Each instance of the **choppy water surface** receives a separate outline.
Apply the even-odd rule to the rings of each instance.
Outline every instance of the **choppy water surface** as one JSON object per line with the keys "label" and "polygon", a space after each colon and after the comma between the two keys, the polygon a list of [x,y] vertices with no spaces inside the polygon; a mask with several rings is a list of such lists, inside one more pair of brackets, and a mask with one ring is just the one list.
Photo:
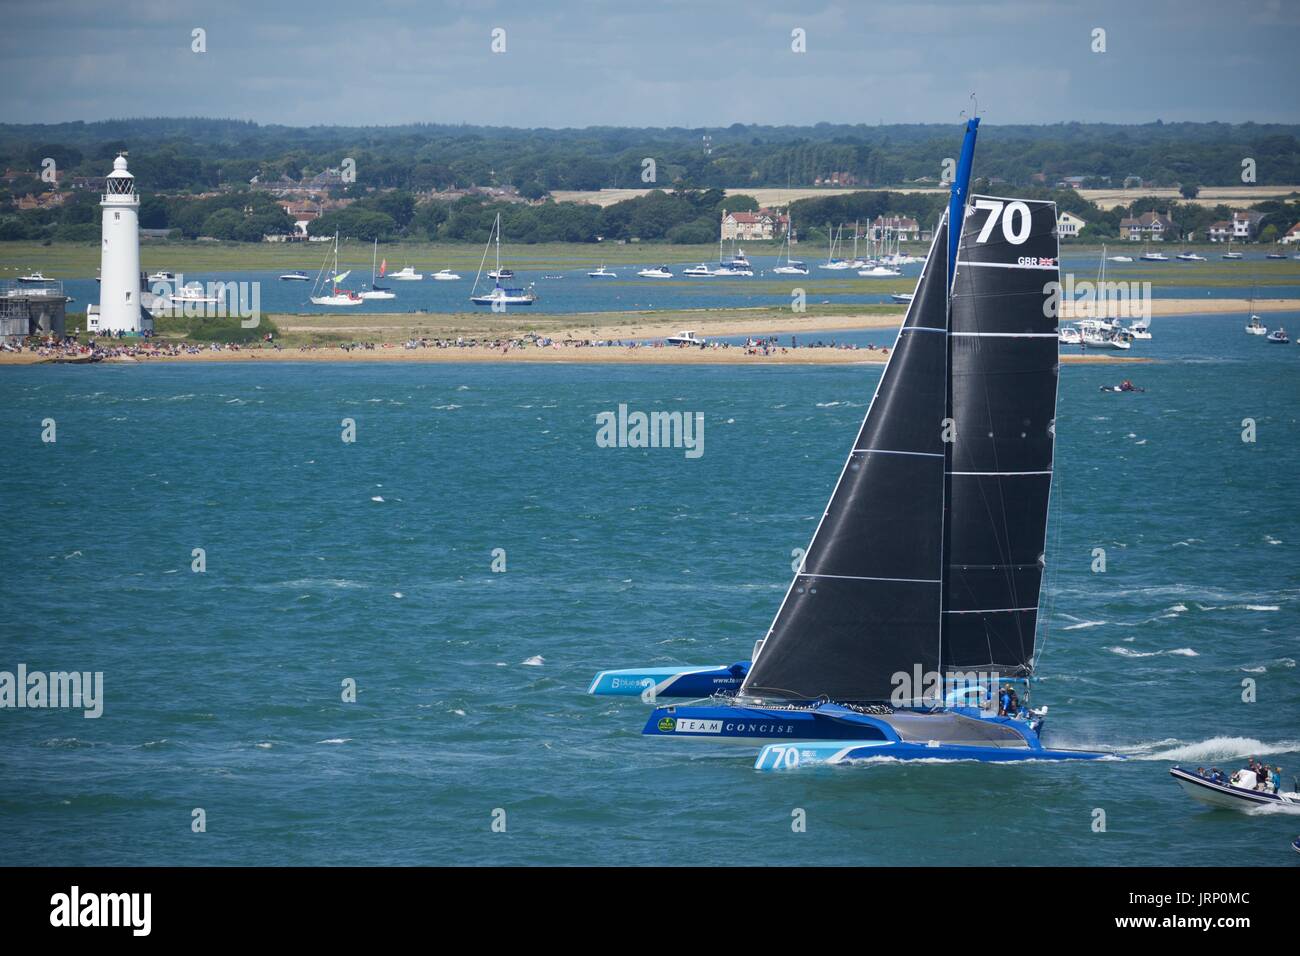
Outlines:
{"label": "choppy water surface", "polygon": [[[791,550],[806,544],[880,373],[878,367],[666,367],[316,364],[54,367],[0,369],[3,613],[0,617],[0,668],[102,670],[107,703],[98,721],[67,711],[0,710],[0,835],[16,863],[538,863],[1123,864],[1288,863],[1300,817],[1208,811],[1191,802],[1165,774],[1170,764],[1231,766],[1251,752],[1300,774],[1300,426],[1300,346],[1275,347],[1242,333],[1240,316],[1156,320],[1152,366],[1064,368],[1042,675],[1034,703],[1049,705],[1049,743],[1113,748],[1137,759],[1080,765],[885,764],[781,775],[755,774],[751,754],[710,754],[641,739],[642,704],[584,696],[595,669],[644,663],[727,663],[744,657],[768,624],[790,576]],[[621,404],[704,413],[706,454],[597,448],[595,414]],[[1102,395],[1097,387],[1128,375],[1145,395]],[[807,833],[791,833],[792,809],[807,811]],[[44,418],[57,421],[57,443],[40,442]],[[1256,681],[1258,704],[1240,702],[1245,678]],[[339,440],[343,418],[356,420],[356,443]],[[207,833],[190,832],[195,807],[206,810]],[[359,686],[355,705],[339,699],[346,677]],[[191,572],[193,548],[206,550],[206,573]],[[1090,572],[1096,547],[1107,552],[1106,574]],[[1257,442],[1241,441],[1243,418],[1256,420]],[[493,809],[506,810],[507,832],[491,832]],[[496,548],[505,549],[507,572],[491,573]],[[1096,808],[1106,811],[1106,833],[1092,831]]]}

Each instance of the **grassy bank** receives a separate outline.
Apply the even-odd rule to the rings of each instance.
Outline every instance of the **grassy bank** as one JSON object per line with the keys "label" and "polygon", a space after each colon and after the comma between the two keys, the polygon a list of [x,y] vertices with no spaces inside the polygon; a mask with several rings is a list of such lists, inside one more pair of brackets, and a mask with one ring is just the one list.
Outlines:
{"label": "grassy bank", "polygon": [[[1223,245],[1166,243],[1160,247],[1172,260],[1165,263],[1107,263],[1107,276],[1113,280],[1242,287],[1257,282],[1261,287],[1300,283],[1300,260],[1263,260],[1270,247],[1244,247],[1248,261],[1222,261]],[[162,269],[191,274],[303,270],[315,276],[330,251],[325,243],[254,243],[179,241],[146,241],[141,244],[141,268],[150,272]],[[675,245],[663,243],[593,244],[554,243],[508,247],[508,263],[513,269],[531,272],[584,272],[602,264],[616,270],[631,264],[666,263],[676,267],[717,260],[717,245]],[[96,276],[100,261],[99,243],[0,242],[0,279],[13,278],[36,268],[53,278],[86,278]],[[814,267],[808,277],[741,279],[747,292],[787,292],[794,284],[804,287],[809,295],[861,289],[888,292],[912,289],[915,280],[870,280],[819,271],[815,266],[824,259],[826,249],[805,244],[794,252]],[[482,261],[482,248],[471,244],[402,242],[381,245],[379,252],[393,271],[409,264],[426,273],[447,267],[472,276]],[[361,242],[345,241],[340,248],[340,268],[370,272],[372,246]],[[1066,257],[1100,260],[1102,248],[1099,243],[1065,243],[1061,250]],[[748,254],[774,256],[781,250],[779,242],[744,242]],[[1140,255],[1140,243],[1109,242],[1108,255]],[[1182,249],[1194,249],[1208,261],[1187,264],[1171,258]],[[913,242],[910,252],[924,254],[925,245]],[[1076,280],[1095,277],[1090,267],[1087,275],[1076,273]],[[666,285],[693,280],[677,279],[660,283]],[[1289,248],[1288,255],[1300,253],[1300,248]]]}

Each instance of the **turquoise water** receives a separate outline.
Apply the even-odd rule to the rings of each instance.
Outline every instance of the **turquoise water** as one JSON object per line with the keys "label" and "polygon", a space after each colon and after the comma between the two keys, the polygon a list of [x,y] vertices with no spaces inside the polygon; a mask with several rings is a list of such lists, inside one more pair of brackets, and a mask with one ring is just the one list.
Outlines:
{"label": "turquoise water", "polygon": [[[640,738],[643,704],[583,694],[599,667],[740,660],[764,631],[789,580],[792,549],[805,546],[879,376],[879,367],[626,367],[583,365],[158,365],[0,368],[3,613],[0,617],[0,669],[103,671],[106,703],[97,721],[70,710],[0,710],[0,836],[13,862],[78,864],[503,863],[1145,864],[1290,863],[1300,817],[1204,810],[1166,776],[1172,763],[1229,767],[1253,752],[1300,775],[1300,385],[1300,346],[1275,347],[1243,334],[1236,316],[1157,320],[1145,352],[1166,361],[1128,368],[1067,366],[1063,371],[1044,654],[1034,704],[1049,704],[1048,743],[1114,748],[1138,759],[1082,765],[880,764],[778,775],[755,774],[750,753],[699,751]],[[705,453],[597,448],[595,414],[618,405],[705,413]],[[1098,392],[1125,375],[1149,390],[1141,396]],[[1243,678],[1257,681],[1258,704],[1241,703]],[[357,442],[340,441],[340,419],[356,420]],[[44,418],[56,419],[57,443],[39,441]],[[206,549],[206,573],[191,572],[192,548]],[[1107,572],[1090,571],[1095,547],[1107,549]],[[1257,442],[1241,442],[1244,417],[1257,420]],[[191,812],[206,810],[207,833],[191,833]],[[793,809],[807,811],[807,833],[791,832]],[[506,549],[507,572],[490,571],[494,548]],[[357,681],[357,703],[340,700],[344,679]],[[506,833],[491,831],[494,809],[506,810]],[[1093,832],[1094,810],[1106,811],[1106,833]]]}

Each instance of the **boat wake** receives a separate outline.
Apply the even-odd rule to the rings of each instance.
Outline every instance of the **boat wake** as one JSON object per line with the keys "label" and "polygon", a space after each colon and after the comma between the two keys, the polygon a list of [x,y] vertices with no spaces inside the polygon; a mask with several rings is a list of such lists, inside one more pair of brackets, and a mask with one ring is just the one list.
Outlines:
{"label": "boat wake", "polygon": [[1131,759],[1181,762],[1198,764],[1247,757],[1300,752],[1300,741],[1282,741],[1270,744],[1254,738],[1231,736],[1217,736],[1193,743],[1185,743],[1169,740],[1126,748],[1117,748]]}

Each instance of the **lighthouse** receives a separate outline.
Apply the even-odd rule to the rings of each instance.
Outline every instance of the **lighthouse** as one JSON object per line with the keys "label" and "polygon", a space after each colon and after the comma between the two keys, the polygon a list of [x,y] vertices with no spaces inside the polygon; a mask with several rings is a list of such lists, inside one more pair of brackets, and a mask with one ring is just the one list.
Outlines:
{"label": "lighthouse", "polygon": [[139,198],[135,190],[134,177],[129,172],[125,153],[115,158],[113,171],[106,177],[106,188],[101,200],[102,226],[100,301],[97,314],[88,315],[89,332],[106,332],[137,333],[152,328],[152,321],[142,309],[138,214]]}

